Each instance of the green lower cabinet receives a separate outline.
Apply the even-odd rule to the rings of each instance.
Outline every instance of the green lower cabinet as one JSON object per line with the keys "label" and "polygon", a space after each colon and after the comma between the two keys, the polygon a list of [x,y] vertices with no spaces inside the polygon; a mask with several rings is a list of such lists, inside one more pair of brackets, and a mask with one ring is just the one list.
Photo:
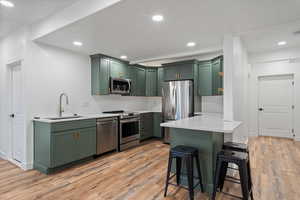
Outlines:
{"label": "green lower cabinet", "polygon": [[40,122],[36,121],[34,123],[34,168],[44,173],[50,173],[58,169],[63,168],[74,163],[83,159],[88,158],[96,154],[96,119],[89,119],[87,120],[79,120],[63,122],[53,123]]}
{"label": "green lower cabinet", "polygon": [[144,113],[140,114],[140,139],[143,140],[153,137],[153,113]]}
{"label": "green lower cabinet", "polygon": [[78,135],[76,139],[76,148],[77,148],[75,160],[79,160],[96,154],[96,127],[91,127],[93,128],[87,128],[79,130],[78,131]]}
{"label": "green lower cabinet", "polygon": [[162,129],[160,125],[162,122],[162,113],[153,113],[153,136],[158,138],[162,138]]}
{"label": "green lower cabinet", "polygon": [[74,138],[75,132],[73,131],[68,131],[64,132],[60,132],[52,135],[51,141],[52,145],[52,155],[51,160],[50,158],[51,163],[50,167],[53,168],[62,165],[72,162],[76,160],[76,154],[74,150],[76,149],[76,145],[75,136]]}

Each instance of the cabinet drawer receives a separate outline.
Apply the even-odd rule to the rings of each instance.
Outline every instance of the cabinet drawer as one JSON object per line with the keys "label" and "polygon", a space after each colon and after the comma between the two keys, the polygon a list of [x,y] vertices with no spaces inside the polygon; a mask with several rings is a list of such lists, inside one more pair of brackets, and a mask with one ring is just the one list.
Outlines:
{"label": "cabinet drawer", "polygon": [[58,132],[70,130],[85,128],[92,127],[96,127],[96,119],[88,119],[84,120],[78,120],[63,122],[59,122],[51,124],[51,132]]}

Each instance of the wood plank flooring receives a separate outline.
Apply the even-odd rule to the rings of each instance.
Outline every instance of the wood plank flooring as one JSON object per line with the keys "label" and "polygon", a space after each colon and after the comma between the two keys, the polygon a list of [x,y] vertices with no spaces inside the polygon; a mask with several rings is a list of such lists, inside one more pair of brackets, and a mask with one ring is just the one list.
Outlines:
{"label": "wood plank flooring", "polygon": [[[45,175],[33,170],[25,172],[12,164],[4,160],[0,160],[0,200],[14,199],[19,200],[39,200],[43,199],[56,200],[134,200],[158,200],[162,199],[175,200],[179,200],[188,199],[188,194],[186,190],[170,186],[167,198],[163,198],[163,193],[166,171],[168,152],[168,146],[163,144],[159,141],[150,141],[138,147],[123,152],[110,154],[87,163],[82,164],[52,175]],[[249,143],[251,156],[251,164],[254,187],[254,194],[255,200],[295,200],[300,199],[300,142],[295,142],[285,139],[266,137],[259,137],[250,139]],[[225,191],[240,195],[240,186],[225,183]],[[200,200],[205,200],[209,199],[207,195],[197,192],[195,199]],[[217,200],[229,200],[234,198],[218,194]]]}

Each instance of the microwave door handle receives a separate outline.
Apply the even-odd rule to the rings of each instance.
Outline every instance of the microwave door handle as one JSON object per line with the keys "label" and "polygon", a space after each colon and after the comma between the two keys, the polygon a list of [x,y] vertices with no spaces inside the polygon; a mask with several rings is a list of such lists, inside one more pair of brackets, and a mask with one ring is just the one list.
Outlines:
{"label": "microwave door handle", "polygon": [[129,94],[131,91],[131,81],[129,80],[127,80],[129,85]]}

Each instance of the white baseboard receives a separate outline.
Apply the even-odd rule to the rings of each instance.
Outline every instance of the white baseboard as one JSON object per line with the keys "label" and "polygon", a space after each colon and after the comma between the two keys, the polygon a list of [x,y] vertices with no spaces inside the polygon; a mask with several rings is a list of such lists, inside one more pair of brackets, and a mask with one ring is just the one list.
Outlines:
{"label": "white baseboard", "polygon": [[258,132],[254,131],[250,131],[249,134],[250,138],[252,136],[258,136]]}
{"label": "white baseboard", "polygon": [[32,169],[33,169],[33,164],[31,163],[22,163],[17,161],[13,159],[9,159],[7,160],[19,167],[23,170],[26,171]]}
{"label": "white baseboard", "polygon": [[294,137],[294,141],[296,141],[300,142],[300,137]]}
{"label": "white baseboard", "polygon": [[1,159],[7,160],[7,157],[5,153],[1,151],[0,152],[0,158],[3,158]]}

